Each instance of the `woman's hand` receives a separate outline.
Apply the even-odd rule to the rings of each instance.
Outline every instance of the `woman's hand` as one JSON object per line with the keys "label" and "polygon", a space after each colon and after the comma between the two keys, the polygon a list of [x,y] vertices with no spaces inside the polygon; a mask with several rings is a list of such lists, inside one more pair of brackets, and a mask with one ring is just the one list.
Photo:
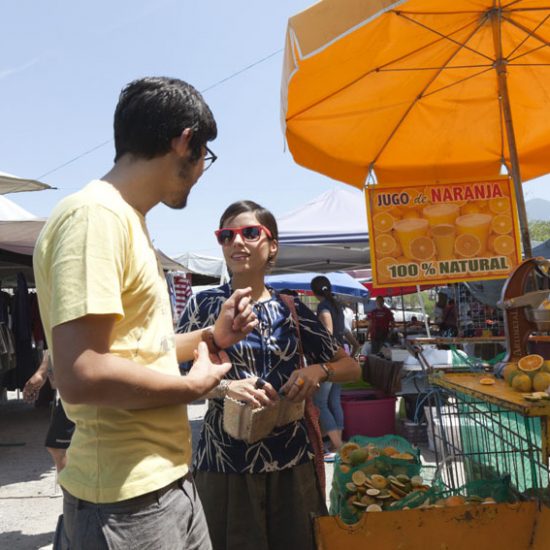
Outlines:
{"label": "woman's hand", "polygon": [[293,371],[289,379],[280,390],[285,394],[286,398],[293,402],[300,402],[313,395],[319,388],[321,383],[326,376],[325,372],[319,364],[315,364],[304,368]]}
{"label": "woman's hand", "polygon": [[23,389],[23,396],[24,400],[28,403],[33,403],[38,397],[40,390],[46,381],[46,377],[44,373],[37,371],[29,379],[26,383]]}
{"label": "woman's hand", "polygon": [[244,379],[236,380],[231,380],[227,393],[228,397],[248,403],[254,408],[258,408],[264,406],[272,406],[278,401],[279,397],[272,385],[256,377],[252,377]]}

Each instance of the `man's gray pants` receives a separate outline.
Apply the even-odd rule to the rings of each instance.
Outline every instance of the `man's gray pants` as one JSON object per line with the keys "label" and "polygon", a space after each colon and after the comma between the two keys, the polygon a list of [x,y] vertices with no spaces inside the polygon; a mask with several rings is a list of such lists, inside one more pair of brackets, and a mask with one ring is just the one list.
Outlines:
{"label": "man's gray pants", "polygon": [[63,518],[58,525],[53,550],[117,550],[121,549],[138,550],[211,550],[211,544],[205,517],[192,477],[189,473],[183,478],[162,489],[131,499],[119,502],[106,504],[96,504],[78,499],[64,490]]}

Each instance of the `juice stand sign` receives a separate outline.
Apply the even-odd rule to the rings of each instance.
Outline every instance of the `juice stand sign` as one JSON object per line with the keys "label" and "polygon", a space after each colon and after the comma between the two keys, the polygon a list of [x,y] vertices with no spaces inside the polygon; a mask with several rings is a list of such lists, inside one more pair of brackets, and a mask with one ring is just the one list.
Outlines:
{"label": "juice stand sign", "polygon": [[514,191],[509,178],[497,178],[492,180],[390,187],[372,186],[365,189],[369,224],[369,234],[374,284],[379,287],[427,283],[444,284],[454,282],[505,278],[521,259],[519,229]]}

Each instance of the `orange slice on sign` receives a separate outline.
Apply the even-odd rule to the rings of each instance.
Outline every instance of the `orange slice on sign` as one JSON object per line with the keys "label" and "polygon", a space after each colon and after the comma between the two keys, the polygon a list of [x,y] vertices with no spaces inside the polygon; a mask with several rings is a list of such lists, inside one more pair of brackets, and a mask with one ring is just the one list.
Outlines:
{"label": "orange slice on sign", "polygon": [[390,270],[390,267],[397,264],[397,260],[392,257],[386,257],[382,258],[376,262],[376,266],[378,277],[379,282],[383,283],[387,283],[393,281]]}
{"label": "orange slice on sign", "polygon": [[375,248],[376,252],[380,258],[392,255],[393,252],[396,251],[397,245],[396,241],[391,235],[386,233],[381,234],[376,236],[375,241]]}
{"label": "orange slice on sign", "polygon": [[479,238],[475,235],[469,234],[460,234],[456,239],[454,247],[456,253],[461,256],[467,258],[473,257],[480,253],[481,247],[481,242]]}
{"label": "orange slice on sign", "polygon": [[542,366],[544,362],[544,358],[540,355],[536,354],[533,354],[522,357],[518,362],[518,367],[520,371],[527,372],[531,372],[538,371]]}
{"label": "orange slice on sign", "polygon": [[512,219],[510,215],[504,214],[500,214],[493,217],[491,224],[491,230],[498,234],[502,235],[510,233],[513,227],[512,223]]}
{"label": "orange slice on sign", "polygon": [[496,253],[502,255],[507,255],[505,256],[511,255],[514,251],[515,246],[514,240],[511,236],[507,235],[499,235],[494,239],[493,244],[493,248]]}
{"label": "orange slice on sign", "polygon": [[507,197],[496,198],[490,199],[489,204],[489,209],[492,213],[496,214],[500,214],[505,213],[510,211],[510,199]]}
{"label": "orange slice on sign", "polygon": [[419,261],[430,260],[435,254],[435,245],[433,240],[428,237],[422,236],[416,238],[411,241],[410,246],[410,251],[413,258]]}
{"label": "orange slice on sign", "polygon": [[386,212],[381,212],[374,215],[373,220],[374,229],[378,232],[383,233],[390,231],[393,227],[394,221],[394,217]]}

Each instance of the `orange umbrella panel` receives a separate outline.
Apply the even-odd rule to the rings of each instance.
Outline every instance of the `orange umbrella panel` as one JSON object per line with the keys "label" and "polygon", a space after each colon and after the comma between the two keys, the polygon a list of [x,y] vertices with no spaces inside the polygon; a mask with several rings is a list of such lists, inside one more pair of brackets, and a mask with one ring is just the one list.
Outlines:
{"label": "orange umbrella panel", "polygon": [[299,164],[362,189],[371,169],[378,183],[493,177],[499,176],[503,164],[512,165],[499,72],[505,76],[519,166],[524,180],[550,172],[550,157],[547,153],[550,137],[548,91],[550,87],[550,1],[520,0],[506,4],[487,0],[456,0],[448,3],[437,0],[381,1],[324,0],[289,20],[283,75],[282,112],[289,149]]}

